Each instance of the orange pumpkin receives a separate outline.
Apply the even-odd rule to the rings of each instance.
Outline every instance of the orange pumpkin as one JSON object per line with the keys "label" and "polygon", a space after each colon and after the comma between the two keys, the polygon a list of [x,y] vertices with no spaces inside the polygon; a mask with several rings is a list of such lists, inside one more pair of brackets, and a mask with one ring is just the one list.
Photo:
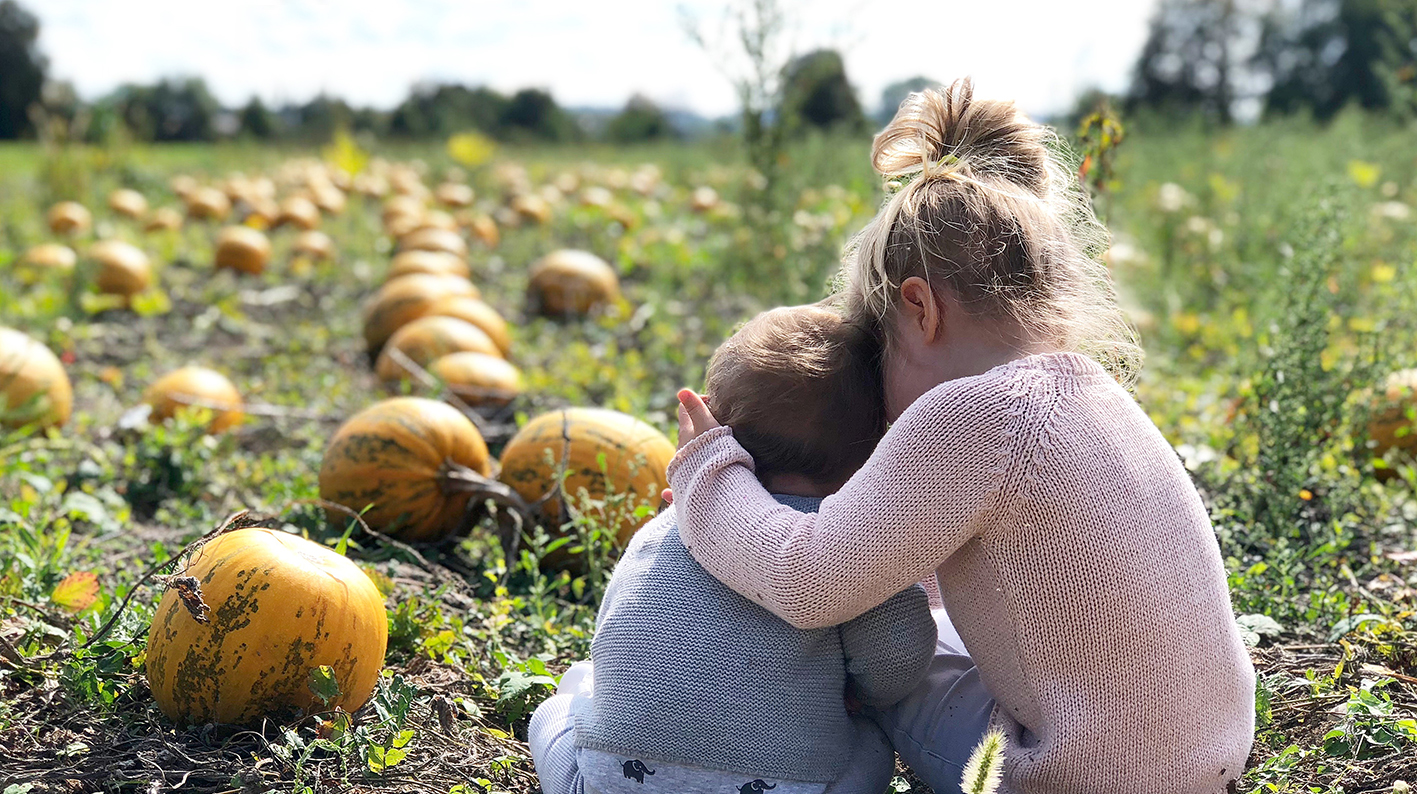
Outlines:
{"label": "orange pumpkin", "polygon": [[478,327],[458,318],[442,316],[425,316],[409,322],[392,335],[384,346],[375,366],[377,376],[382,380],[388,382],[412,377],[401,362],[395,359],[389,351],[396,349],[419,366],[426,368],[435,359],[453,352],[473,351],[500,356],[500,350],[492,339]]}
{"label": "orange pumpkin", "polygon": [[552,205],[541,195],[528,193],[515,196],[509,206],[517,214],[520,219],[538,224],[544,224],[549,223],[552,217]]}
{"label": "orange pumpkin", "polygon": [[215,261],[216,269],[228,268],[244,273],[258,275],[263,272],[271,256],[271,244],[265,234],[258,230],[245,226],[230,226],[222,229],[218,237]]}
{"label": "orange pumpkin", "polygon": [[104,240],[89,247],[88,256],[98,264],[96,283],[100,293],[124,296],[126,300],[147,289],[151,282],[151,270],[148,257],[143,251],[128,243],[118,240]]}
{"label": "orange pumpkin", "polygon": [[439,185],[434,192],[434,196],[437,201],[447,206],[454,207],[466,207],[471,205],[475,197],[473,189],[468,185],[450,182]]}
{"label": "orange pumpkin", "polygon": [[148,202],[142,194],[132,189],[119,189],[111,193],[108,198],[108,206],[116,213],[135,220],[143,217],[148,212]]}
{"label": "orange pumpkin", "polygon": [[292,250],[295,254],[315,260],[327,260],[333,258],[335,251],[333,240],[326,234],[317,230],[308,230],[300,233],[292,245]]}
{"label": "orange pumpkin", "polygon": [[585,315],[593,309],[619,300],[620,292],[617,274],[606,261],[587,251],[564,249],[548,254],[536,263],[531,270],[529,291],[533,304],[541,313],[554,316],[572,314]]}
{"label": "orange pumpkin", "polygon": [[172,231],[182,228],[183,216],[176,209],[169,207],[162,207],[155,210],[148,218],[143,227],[146,232]]}
{"label": "orange pumpkin", "polygon": [[[381,401],[350,418],[337,431],[325,453],[319,477],[320,497],[358,512],[372,505],[362,516],[375,529],[410,542],[438,542],[454,534],[461,526],[470,495],[463,485],[469,472],[488,477],[491,470],[489,453],[481,435],[468,417],[443,402],[422,398],[402,397]],[[339,524],[349,519],[333,512],[330,517]]]}
{"label": "orange pumpkin", "polygon": [[465,258],[468,249],[465,240],[456,232],[445,228],[423,227],[409,233],[399,238],[399,251],[419,250],[444,252]]}
{"label": "orange pumpkin", "polygon": [[371,358],[376,357],[389,337],[407,322],[426,315],[435,302],[449,295],[459,295],[476,298],[479,294],[477,288],[468,280],[452,276],[415,273],[399,277],[388,282],[373,296],[364,313],[364,335]]}
{"label": "orange pumpkin", "polygon": [[215,413],[207,429],[211,433],[220,433],[240,423],[244,418],[242,397],[234,385],[223,375],[213,370],[197,366],[189,366],[171,372],[151,384],[144,393],[143,401],[153,407],[148,419],[155,423],[171,418],[182,408],[192,406],[207,408]]}
{"label": "orange pumpkin", "polygon": [[275,220],[275,226],[291,225],[302,230],[309,230],[317,228],[321,222],[321,215],[319,207],[309,198],[302,196],[291,196],[280,203],[278,215]]}
{"label": "orange pumpkin", "polygon": [[58,359],[46,346],[19,331],[0,326],[0,427],[15,428],[32,424],[41,429],[60,426],[67,422],[72,410],[72,387],[66,372]]}
{"label": "orange pumpkin", "polygon": [[[508,443],[502,454],[500,479],[530,504],[553,492],[561,460],[565,457],[567,474],[563,492],[572,496],[571,504],[580,508],[582,490],[593,500],[604,499],[608,492],[626,494],[629,501],[607,516],[602,508],[594,508],[617,529],[617,541],[623,546],[651,516],[635,517],[634,512],[639,505],[659,505],[661,491],[667,484],[666,469],[676,450],[673,444],[655,428],[626,414],[604,409],[572,408],[541,415],[527,424]],[[544,503],[544,518],[553,528],[560,525],[561,500],[553,498]],[[570,448],[567,454],[565,438],[570,438]]]}
{"label": "orange pumpkin", "polygon": [[230,201],[224,192],[217,188],[208,186],[196,189],[186,197],[188,217],[199,220],[207,220],[224,221],[231,212],[231,205]]}
{"label": "orange pumpkin", "polygon": [[1372,412],[1368,429],[1368,436],[1377,443],[1372,451],[1375,456],[1381,456],[1394,449],[1410,455],[1417,450],[1417,426],[1408,415],[1417,405],[1417,369],[1409,369],[1392,373],[1385,379],[1380,388],[1381,392]]}
{"label": "orange pumpkin", "polygon": [[417,273],[458,276],[465,279],[470,277],[471,273],[466,263],[458,256],[444,252],[417,250],[409,250],[396,255],[391,261],[387,279],[392,280],[401,276]]}
{"label": "orange pumpkin", "polygon": [[[223,533],[194,551],[181,574],[195,578],[202,602],[209,608],[205,622],[198,621],[174,587],[162,594],[150,628],[146,653],[146,675],[155,700],[166,716],[181,724],[223,723],[257,725],[265,718],[281,719],[297,709],[309,714],[339,708],[351,713],[367,702],[377,682],[387,648],[387,617],[382,596],[369,577],[348,559],[321,545],[275,529],[247,528]],[[330,666],[339,694],[325,704],[310,687],[312,669]]]}
{"label": "orange pumpkin", "polygon": [[512,345],[507,322],[497,311],[480,299],[465,296],[451,295],[439,299],[430,306],[426,316],[439,316],[454,317],[473,324],[481,329],[495,342],[500,353],[504,357],[510,355]]}
{"label": "orange pumpkin", "polygon": [[476,214],[466,219],[465,224],[472,235],[487,248],[496,248],[500,243],[500,233],[496,224],[492,217],[484,214]]}
{"label": "orange pumpkin", "polygon": [[20,261],[21,266],[42,270],[67,271],[73,270],[77,262],[77,255],[75,251],[64,245],[52,243],[45,243],[33,247],[26,251]]}
{"label": "orange pumpkin", "polygon": [[46,215],[49,228],[54,234],[67,236],[85,232],[92,226],[92,215],[83,205],[73,201],[64,201],[52,206]]}
{"label": "orange pumpkin", "polygon": [[505,405],[522,392],[522,378],[519,368],[499,356],[473,351],[464,351],[441,356],[427,366],[429,372],[447,385],[450,391],[466,404],[472,406],[490,405],[495,406]]}

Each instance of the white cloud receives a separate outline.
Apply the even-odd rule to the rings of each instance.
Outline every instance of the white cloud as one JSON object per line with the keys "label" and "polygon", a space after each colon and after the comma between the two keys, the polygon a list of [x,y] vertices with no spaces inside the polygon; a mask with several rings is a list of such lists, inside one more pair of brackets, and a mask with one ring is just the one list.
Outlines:
{"label": "white cloud", "polygon": [[[663,0],[527,0],[518,4],[459,0],[206,0],[196,3],[185,0],[29,0],[42,23],[41,43],[58,77],[73,80],[83,96],[99,96],[128,81],[143,82],[174,74],[201,75],[224,103],[239,104],[255,93],[272,102],[302,101],[324,90],[357,103],[391,107],[419,80],[438,79],[487,84],[506,91],[529,85],[549,88],[564,105],[616,106],[638,91],[665,103],[715,115],[733,110],[734,94],[712,58],[690,43],[682,29],[679,5]],[[1065,108],[1078,90],[1093,85],[1123,88],[1155,0],[1095,0],[1082,15],[1077,4],[1040,0],[862,2],[858,0],[816,0],[798,5],[793,38],[798,51],[825,45],[843,48],[849,73],[868,109],[874,109],[884,85],[919,73],[942,80],[972,73],[985,95],[1015,97],[1026,110],[1042,113]],[[687,3],[701,17],[716,19],[723,6],[703,0]]]}

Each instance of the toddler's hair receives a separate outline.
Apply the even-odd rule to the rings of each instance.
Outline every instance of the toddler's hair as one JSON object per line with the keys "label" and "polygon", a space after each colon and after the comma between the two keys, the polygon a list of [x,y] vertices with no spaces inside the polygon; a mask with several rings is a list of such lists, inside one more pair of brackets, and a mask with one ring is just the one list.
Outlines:
{"label": "toddler's hair", "polygon": [[869,457],[884,432],[886,423],[882,391],[879,342],[871,331],[820,305],[777,308],[757,315],[718,348],[708,364],[706,382],[710,410],[721,424],[731,427],[736,440],[752,455],[760,481],[776,474],[793,473],[826,485],[848,479]]}
{"label": "toddler's hair", "polygon": [[925,279],[935,290],[947,285],[975,316],[1013,319],[1029,334],[1060,349],[1082,352],[1095,358],[1128,385],[1140,367],[1142,352],[1118,305],[1109,272],[1100,260],[1109,240],[1077,176],[1069,149],[1050,128],[1032,122],[1010,102],[974,99],[972,82],[967,77],[944,88],[911,94],[873,144],[873,167],[888,180],[889,195],[881,211],[849,245],[843,270],[847,315],[877,324],[887,346],[901,283],[914,275]]}

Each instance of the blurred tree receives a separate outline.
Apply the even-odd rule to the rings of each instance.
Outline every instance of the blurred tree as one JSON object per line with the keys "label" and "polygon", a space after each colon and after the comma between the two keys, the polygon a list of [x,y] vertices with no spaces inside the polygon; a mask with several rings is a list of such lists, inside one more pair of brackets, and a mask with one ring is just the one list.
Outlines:
{"label": "blurred tree", "polygon": [[1259,49],[1254,58],[1256,67],[1270,76],[1272,85],[1264,101],[1267,113],[1288,113],[1306,108],[1322,119],[1330,118],[1350,102],[1370,110],[1393,110],[1406,116],[1417,112],[1417,4],[1409,0],[1304,0],[1296,9],[1281,5],[1265,16]]}
{"label": "blurred tree", "polygon": [[507,98],[494,90],[484,87],[470,88],[455,84],[419,84],[414,86],[409,95],[391,114],[389,122],[390,133],[403,137],[442,137],[473,127],[487,133],[495,133],[508,104]]}
{"label": "blurred tree", "polygon": [[1231,122],[1235,97],[1236,52],[1241,34],[1241,9],[1237,8],[1237,0],[1162,0],[1151,21],[1148,36],[1138,60],[1127,102],[1128,109],[1145,108],[1170,112],[1198,112],[1224,123]]}
{"label": "blurred tree", "polygon": [[858,131],[865,127],[865,119],[854,90],[847,77],[843,60],[838,52],[828,49],[820,49],[795,58],[789,62],[784,71],[782,111],[785,119],[793,127],[837,128]]}
{"label": "blurred tree", "polygon": [[623,110],[610,121],[606,130],[606,135],[610,140],[620,143],[629,143],[664,139],[677,137],[677,133],[668,117],[660,107],[646,97],[635,95],[628,102]]}
{"label": "blurred tree", "polygon": [[549,141],[568,141],[578,136],[574,121],[557,105],[550,93],[537,89],[523,89],[511,97],[501,115],[498,125],[498,131],[502,137],[519,138],[534,138]]}
{"label": "blurred tree", "polygon": [[884,125],[890,122],[903,102],[911,94],[932,87],[938,87],[942,83],[922,76],[918,76],[890,84],[883,89],[877,118],[878,122]]}
{"label": "blurred tree", "polygon": [[215,138],[214,119],[221,110],[217,100],[212,96],[201,78],[162,79],[153,86],[124,85],[108,101],[115,104],[123,121],[134,136],[141,140],[156,141],[207,141]]}
{"label": "blurred tree", "polygon": [[239,111],[239,120],[240,132],[244,136],[260,140],[270,140],[278,137],[278,119],[265,105],[259,97],[254,97]]}
{"label": "blurred tree", "polygon": [[330,140],[337,129],[347,129],[351,127],[354,113],[348,104],[342,99],[329,96],[322,92],[307,103],[299,107],[298,116],[299,121],[298,135],[302,140],[323,142]]}
{"label": "blurred tree", "polygon": [[36,46],[39,32],[39,20],[13,0],[2,0],[0,4],[0,139],[13,139],[28,135],[33,131],[28,109],[41,98],[48,63]]}

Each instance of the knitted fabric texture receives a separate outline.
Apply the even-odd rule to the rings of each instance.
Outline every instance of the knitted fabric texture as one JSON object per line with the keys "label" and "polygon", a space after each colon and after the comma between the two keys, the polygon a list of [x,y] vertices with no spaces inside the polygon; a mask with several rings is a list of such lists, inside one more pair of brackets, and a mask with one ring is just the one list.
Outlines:
{"label": "knitted fabric texture", "polygon": [[[601,607],[591,653],[595,683],[589,708],[577,715],[575,744],[579,747],[757,777],[829,783],[839,778],[859,739],[843,703],[848,673],[864,704],[882,708],[896,703],[920,683],[933,656],[936,633],[924,590],[910,581],[872,610],[838,627],[799,630],[724,586],[695,562],[679,539],[673,507],[639,530],[616,566]],[[781,496],[783,509],[814,510],[821,500]]]}
{"label": "knitted fabric texture", "polygon": [[1255,673],[1233,619],[1222,560],[1205,508],[1174,451],[1135,401],[1096,363],[1080,354],[1058,353],[1024,357],[980,375],[948,381],[921,396],[895,423],[865,466],[814,515],[772,501],[752,475],[750,458],[726,428],[707,432],[686,445],[668,468],[685,542],[699,562],[721,581],[800,628],[819,628],[851,619],[935,570],[947,609],[997,702],[995,722],[1010,733],[1002,790],[1021,794],[1216,793],[1240,775],[1253,740]]}

